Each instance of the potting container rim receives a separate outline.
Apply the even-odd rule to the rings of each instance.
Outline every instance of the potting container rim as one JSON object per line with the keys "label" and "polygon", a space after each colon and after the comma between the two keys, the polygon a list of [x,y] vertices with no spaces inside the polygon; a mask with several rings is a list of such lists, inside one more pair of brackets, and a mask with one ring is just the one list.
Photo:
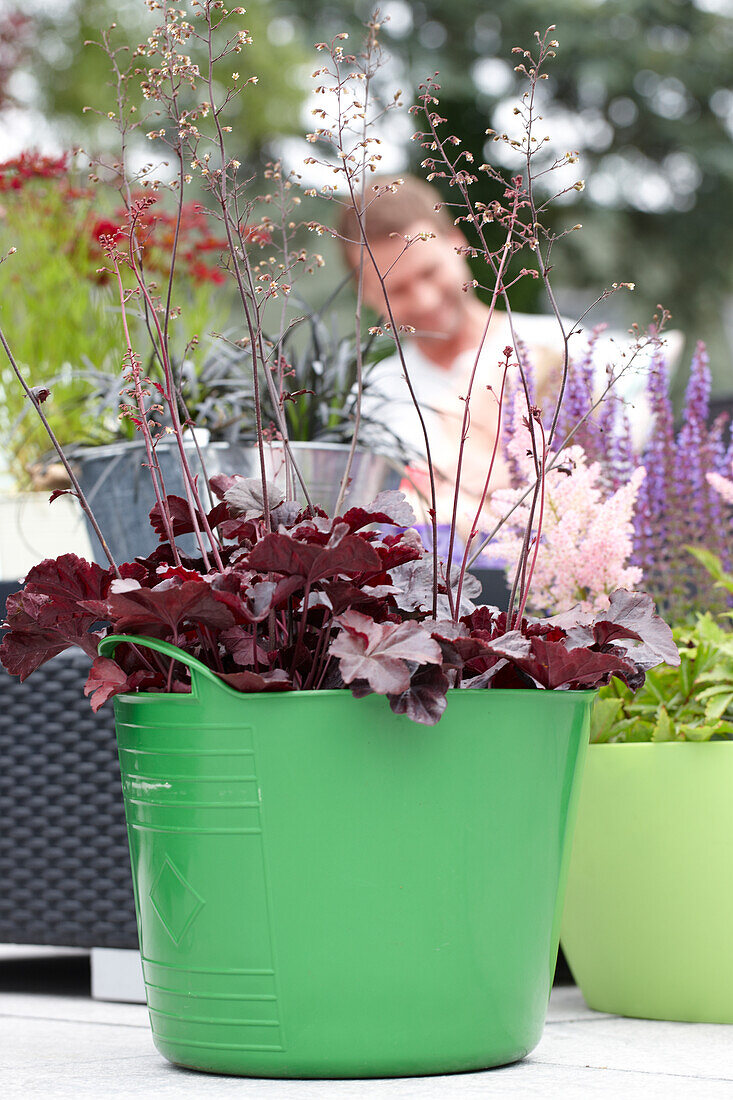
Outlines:
{"label": "potting container rim", "polygon": [[[171,644],[158,639],[135,635],[111,634],[99,642],[98,651],[101,656],[113,656],[116,646],[120,644],[131,644],[146,647],[178,661],[188,667],[192,676],[192,691],[188,693],[146,692],[121,693],[115,698],[129,703],[135,700],[154,702],[188,699],[196,695],[195,676],[201,676],[229,696],[240,699],[265,698],[269,696],[307,698],[343,697],[351,694],[350,689],[307,689],[255,692],[240,692],[229,685],[199,659]],[[556,697],[595,698],[598,689],[586,689],[575,691],[556,689],[507,688],[479,689],[454,688],[447,691],[450,696],[462,696],[474,691],[491,692],[499,696],[517,696],[526,697],[526,692],[537,691]]]}
{"label": "potting container rim", "polygon": [[[242,692],[233,688],[217,676],[220,686],[227,694],[242,699],[284,697],[310,698],[315,697],[321,698],[350,696],[352,693],[348,687],[341,689],[309,689],[254,692]],[[546,695],[569,697],[575,699],[581,697],[595,697],[597,693],[595,689],[572,690],[552,689],[535,689],[527,688],[501,689],[471,688],[465,689],[451,688],[446,692],[450,697],[467,695],[479,692],[484,692],[492,697],[526,696],[528,692],[536,691]],[[126,702],[138,699],[148,701],[186,699],[191,693],[143,692],[121,693],[114,697]]]}
{"label": "potting container rim", "polygon": [[655,741],[642,741],[607,743],[597,743],[591,742],[590,747],[595,750],[600,748],[617,750],[633,748],[662,749],[669,747],[688,746],[733,745],[733,739],[709,739],[702,741],[691,740]]}

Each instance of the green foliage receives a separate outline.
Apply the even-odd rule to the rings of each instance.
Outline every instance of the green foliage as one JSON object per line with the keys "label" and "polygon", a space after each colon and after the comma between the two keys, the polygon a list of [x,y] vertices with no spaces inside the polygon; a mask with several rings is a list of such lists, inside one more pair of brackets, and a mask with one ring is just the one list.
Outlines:
{"label": "green foliage", "polygon": [[[289,301],[298,310],[278,346],[283,365],[282,381],[272,369],[285,396],[283,404],[290,440],[298,442],[351,443],[355,418],[357,378],[357,347],[355,334],[347,330],[335,310],[326,314],[319,312],[295,293]],[[215,341],[200,368],[191,370],[184,364],[184,390],[188,407],[195,409],[197,423],[209,429],[215,439],[255,441],[256,437],[256,406],[250,350],[222,337]],[[371,373],[376,364],[394,351],[391,340],[371,334],[361,338],[362,380],[364,396],[371,396]],[[260,406],[265,432],[274,431],[276,414],[265,379],[260,376]],[[381,424],[379,429],[383,445],[390,445],[390,431]],[[369,429],[374,422],[362,412],[362,428]]]}
{"label": "green foliage", "polygon": [[[88,360],[100,367],[114,369],[119,358],[118,320],[112,310],[111,289],[94,282],[95,263],[88,231],[91,199],[71,197],[53,181],[41,180],[26,184],[23,190],[3,193],[3,239],[18,250],[0,266],[0,318],[29,386],[45,385],[53,391],[47,407],[60,427],[64,442],[86,437],[90,442],[104,442],[111,437],[109,425],[90,422],[81,402],[87,386],[73,373]],[[47,436],[6,362],[0,370],[0,440],[12,472],[20,484],[26,483],[31,469],[49,448]]]}
{"label": "green foliage", "polygon": [[[1,193],[3,244],[17,250],[0,265],[0,320],[17,361],[30,387],[44,386],[52,391],[44,409],[62,445],[78,444],[95,445],[132,435],[131,423],[117,419],[125,343],[114,286],[97,273],[106,263],[92,231],[102,209],[110,210],[116,195],[79,189],[70,177],[27,180],[22,188]],[[26,399],[8,364],[0,365],[0,448],[10,473],[20,488],[30,485],[50,447],[45,430]],[[186,308],[172,322],[173,345],[181,355],[190,337],[227,324],[231,299],[226,289],[180,277],[175,284],[174,302]],[[130,307],[134,346],[140,347],[144,321]],[[112,394],[104,406],[90,399],[102,390]],[[188,358],[193,365],[201,359],[203,348],[189,349]]]}
{"label": "green foliage", "polygon": [[680,667],[661,666],[649,671],[644,686],[634,695],[616,679],[601,691],[592,719],[591,741],[598,743],[733,740],[733,635],[709,614],[705,614],[690,628],[679,628],[674,632],[681,656]]}
{"label": "green foliage", "polygon": [[[556,286],[565,289],[560,302],[586,301],[586,287],[602,288],[620,280],[634,281],[637,293],[613,300],[628,322],[650,317],[662,301],[691,340],[705,334],[716,379],[727,384],[728,346],[723,330],[724,304],[733,287],[733,221],[728,214],[733,203],[733,97],[730,90],[733,13],[729,5],[660,0],[498,0],[419,0],[400,7],[399,17],[385,26],[384,44],[405,70],[399,81],[407,100],[424,78],[440,69],[441,115],[446,116],[445,133],[458,135],[477,165],[485,160],[486,126],[504,130],[509,123],[504,106],[517,89],[509,51],[554,22],[560,44],[546,88],[549,102],[542,109],[550,133],[561,120],[570,147],[581,149],[580,173],[588,184],[583,194],[573,193],[573,205],[557,206],[550,220],[555,232],[581,222],[584,232],[571,234],[554,257]],[[330,0],[281,0],[279,6],[315,23],[321,36],[367,16],[373,5],[365,0],[349,11]],[[547,309],[538,282],[526,280],[522,289],[529,297],[515,308]],[[413,145],[407,150],[417,173],[422,150]]]}
{"label": "green foliage", "polygon": [[[116,148],[116,132],[106,121],[106,111],[116,108],[108,60],[103,51],[83,44],[87,41],[99,41],[101,30],[116,24],[115,44],[128,43],[132,49],[145,40],[160,20],[160,12],[148,13],[143,0],[72,0],[65,4],[49,5],[40,19],[35,49],[30,62],[45,113],[61,122],[72,144],[82,141],[92,149]],[[308,56],[300,40],[271,29],[275,5],[262,0],[246,3],[246,23],[254,42],[241,55],[241,70],[259,77],[259,85],[250,87],[229,118],[236,139],[231,150],[241,161],[256,156],[276,135],[293,133],[300,129],[299,111],[304,95],[301,69]],[[202,47],[192,44],[191,56],[203,64]],[[94,113],[82,113],[89,105],[102,115]],[[144,112],[142,96],[138,108]]]}

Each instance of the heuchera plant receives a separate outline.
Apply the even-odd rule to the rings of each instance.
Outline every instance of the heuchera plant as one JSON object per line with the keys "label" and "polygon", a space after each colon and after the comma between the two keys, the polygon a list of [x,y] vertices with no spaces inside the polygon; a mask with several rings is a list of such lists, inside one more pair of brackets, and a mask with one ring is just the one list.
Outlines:
{"label": "heuchera plant", "polygon": [[[566,359],[560,391],[549,429],[529,397],[521,347],[504,349],[504,376],[516,369],[526,401],[524,420],[530,454],[528,516],[507,613],[472,603],[478,587],[466,566],[478,552],[480,508],[459,565],[447,568],[436,550],[424,550],[411,509],[400,492],[383,492],[367,507],[344,506],[350,469],[344,475],[334,516],[328,517],[311,497],[290,449],[284,403],[298,397],[283,390],[281,346],[287,327],[283,309],[280,336],[267,339],[264,317],[268,303],[288,296],[298,255],[277,267],[252,256],[252,205],[245,202],[237,174],[240,164],[225,153],[223,109],[248,84],[234,72],[235,87],[221,93],[214,67],[247,47],[248,32],[228,30],[241,8],[228,13],[219,0],[194,4],[188,20],[180,7],[148,0],[164,19],[131,61],[143,71],[143,90],[160,111],[152,137],[168,144],[179,164],[177,226],[182,225],[189,163],[202,174],[227,243],[223,267],[239,293],[252,363],[262,477],[205,477],[184,445],[185,406],[172,363],[168,336],[176,255],[174,244],[167,286],[160,291],[148,281],[137,242],[153,198],[130,199],[126,234],[99,234],[111,282],[118,287],[127,373],[122,408],[144,440],[154,502],[149,516],[159,544],[151,554],[129,563],[116,563],[44,410],[48,389],[29,389],[1,331],[0,340],[16,375],[44,424],[110,563],[107,569],[69,554],[31,569],[23,590],[10,597],[0,657],[7,670],[23,678],[70,645],[79,646],[94,660],[86,689],[95,709],[120,691],[188,692],[186,668],[131,641],[119,647],[114,659],[95,657],[99,640],[108,632],[164,639],[206,662],[232,689],[247,692],[335,688],[386,695],[393,710],[430,725],[440,718],[449,688],[590,689],[619,678],[632,689],[642,684],[648,667],[679,660],[670,632],[645,594],[617,590],[596,616],[576,609],[562,617],[538,621],[525,614],[546,505],[545,478],[566,380],[568,337],[549,285],[551,234],[540,230],[543,206],[535,196],[536,157],[543,144],[535,138],[536,90],[555,45],[547,31],[518,66],[530,85],[522,101],[524,138],[505,140],[524,157],[524,170],[508,181],[484,164],[499,197],[489,206],[473,202],[469,189],[477,182],[454,138],[440,138],[436,81],[424,85],[418,109],[428,128],[417,136],[427,151],[430,175],[445,176],[460,198],[464,221],[494,283],[488,324],[500,297],[511,315],[507,289],[524,276],[542,278],[562,333]],[[340,91],[339,112],[310,137],[328,149],[345,185],[342,199],[328,186],[332,201],[350,202],[359,217],[361,264],[373,263],[385,292],[383,332],[393,339],[422,424],[419,395],[414,394],[385,285],[364,231],[367,177],[379,158],[369,132],[370,112],[383,113],[372,88],[379,61],[377,17],[372,18],[361,54],[345,54],[342,35],[317,47],[328,56],[317,77]],[[266,481],[259,383],[266,385],[289,465],[283,488]],[[143,310],[152,339],[155,370],[145,373],[131,340],[126,310],[132,300]],[[168,435],[178,449],[185,496],[167,493],[157,457],[158,443]],[[478,370],[480,348],[465,402],[465,420],[456,469],[456,503],[470,424],[470,398]],[[433,546],[438,546],[434,475],[426,432]],[[192,40],[206,48],[208,72],[193,64],[186,45]],[[452,560],[458,505],[454,502],[447,559]],[[485,238],[489,222],[501,231],[498,249]],[[357,389],[362,387],[361,341],[357,338]],[[487,464],[485,504],[499,438]],[[191,536],[196,550],[185,554],[177,542]],[[537,268],[513,266],[527,252]],[[357,401],[352,449],[356,448],[360,415]],[[119,123],[124,139],[128,120],[121,107]],[[207,119],[211,128],[204,143],[200,128]]]}

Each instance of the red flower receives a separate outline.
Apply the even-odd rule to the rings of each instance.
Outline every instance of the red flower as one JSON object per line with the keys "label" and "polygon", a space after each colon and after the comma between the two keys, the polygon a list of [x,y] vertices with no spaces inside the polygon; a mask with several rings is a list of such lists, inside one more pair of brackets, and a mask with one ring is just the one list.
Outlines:
{"label": "red flower", "polygon": [[23,189],[24,182],[34,178],[57,179],[66,177],[68,170],[68,159],[66,153],[59,157],[46,156],[34,151],[24,151],[17,157],[0,164],[0,191]]}
{"label": "red flower", "polygon": [[124,232],[121,227],[108,219],[103,218],[96,221],[92,227],[91,233],[93,238],[100,244],[102,237],[110,237],[117,242],[124,234]]}

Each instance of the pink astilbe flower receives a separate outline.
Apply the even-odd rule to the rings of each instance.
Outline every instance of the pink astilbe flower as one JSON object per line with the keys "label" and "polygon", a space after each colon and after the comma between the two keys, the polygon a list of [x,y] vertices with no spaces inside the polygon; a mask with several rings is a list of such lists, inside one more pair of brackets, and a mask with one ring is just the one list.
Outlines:
{"label": "pink astilbe flower", "polygon": [[717,473],[709,472],[706,476],[708,482],[716,491],[726,503],[733,505],[733,480],[725,477]]}
{"label": "pink astilbe flower", "polygon": [[[601,465],[597,462],[589,463],[581,446],[570,446],[561,454],[559,464],[546,474],[544,518],[540,546],[528,603],[534,613],[564,611],[579,603],[584,611],[604,610],[608,605],[610,593],[619,588],[632,589],[642,581],[642,569],[628,564],[633,548],[633,515],[639,489],[645,476],[644,467],[636,468],[626,483],[613,492],[605,488]],[[492,549],[512,565],[518,558],[528,517],[528,505],[518,507],[492,544]],[[513,457],[530,478],[532,461],[527,455],[526,429],[516,431],[509,445]],[[502,490],[493,494],[491,507],[499,518],[522,494],[516,490]]]}

